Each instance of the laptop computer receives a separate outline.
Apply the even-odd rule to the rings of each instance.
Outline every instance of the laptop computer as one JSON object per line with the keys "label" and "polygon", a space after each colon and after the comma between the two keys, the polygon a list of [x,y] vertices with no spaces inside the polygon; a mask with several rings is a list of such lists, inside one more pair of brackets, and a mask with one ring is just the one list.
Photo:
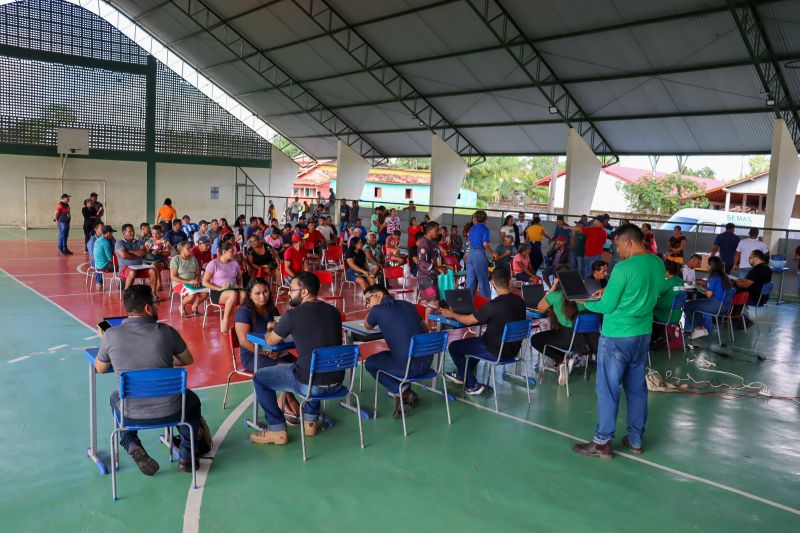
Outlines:
{"label": "laptop computer", "polygon": [[544,286],[541,284],[528,284],[522,286],[522,295],[526,308],[532,309],[536,309],[544,296]]}
{"label": "laptop computer", "polygon": [[447,305],[454,313],[462,315],[469,315],[474,313],[475,311],[473,299],[471,291],[467,289],[454,289],[445,291],[445,301]]}
{"label": "laptop computer", "polygon": [[556,272],[559,282],[559,284],[568,300],[572,301],[579,300],[598,300],[599,298],[593,296],[587,289],[579,272],[575,271]]}
{"label": "laptop computer", "polygon": [[602,288],[602,281],[595,279],[592,275],[584,280],[584,284],[586,288],[587,293],[592,294],[598,290]]}

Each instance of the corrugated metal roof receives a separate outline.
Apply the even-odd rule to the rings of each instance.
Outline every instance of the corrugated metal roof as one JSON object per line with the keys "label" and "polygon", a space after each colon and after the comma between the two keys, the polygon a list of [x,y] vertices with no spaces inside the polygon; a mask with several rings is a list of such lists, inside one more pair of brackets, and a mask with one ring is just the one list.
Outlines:
{"label": "corrugated metal roof", "polygon": [[[703,153],[762,152],[770,150],[773,117],[764,106],[765,97],[740,33],[723,0],[499,0],[540,52],[616,153]],[[422,95],[483,154],[547,154],[565,151],[566,129],[548,109],[548,102],[465,0],[327,0],[382,57],[393,63],[416,92],[406,85],[406,94]],[[207,5],[342,120],[386,156],[430,155],[430,134],[419,126],[419,119],[356,62],[303,11],[304,1],[203,0]],[[159,0],[109,0],[137,21],[189,62],[199,68],[241,102],[315,157],[336,157],[336,138],[329,128],[269,84],[170,2]],[[754,3],[779,62],[800,58],[800,1],[762,0]],[[800,70],[782,70],[794,99],[800,102]],[[334,18],[334,28],[342,30],[344,21]],[[373,70],[373,74],[391,76],[391,71]]]}

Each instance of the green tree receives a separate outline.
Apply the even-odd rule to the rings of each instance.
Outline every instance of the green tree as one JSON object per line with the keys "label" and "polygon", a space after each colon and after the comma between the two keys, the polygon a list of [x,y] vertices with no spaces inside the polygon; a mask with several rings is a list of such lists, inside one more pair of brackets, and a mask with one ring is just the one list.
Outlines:
{"label": "green tree", "polygon": [[632,211],[638,213],[670,215],[683,208],[692,207],[708,207],[709,203],[704,194],[704,190],[700,185],[689,179],[680,177],[676,174],[671,174],[661,178],[647,177],[633,184],[625,183],[617,183],[617,189],[621,191]]}
{"label": "green tree", "polygon": [[751,175],[758,174],[769,171],[770,162],[769,158],[765,156],[761,155],[756,155],[748,158],[748,163]]}
{"label": "green tree", "polygon": [[688,167],[684,167],[683,171],[683,175],[688,176],[694,176],[706,178],[712,178],[716,177],[715,171],[707,166],[698,170],[692,169]]}
{"label": "green tree", "polygon": [[535,182],[550,174],[552,170],[552,157],[526,157],[500,156],[498,157],[488,157],[485,162],[470,168],[463,187],[477,193],[479,207],[486,207],[488,203],[512,196],[516,192],[523,194],[529,203],[546,203],[548,195],[547,187],[535,186]]}

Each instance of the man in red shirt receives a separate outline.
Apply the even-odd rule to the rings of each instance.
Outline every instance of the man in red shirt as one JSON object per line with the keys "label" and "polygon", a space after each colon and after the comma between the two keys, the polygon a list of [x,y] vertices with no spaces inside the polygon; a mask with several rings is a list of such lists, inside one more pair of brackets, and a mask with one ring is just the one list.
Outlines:
{"label": "man in red shirt", "polygon": [[74,255],[68,248],[67,244],[69,233],[71,218],[69,203],[71,195],[66,194],[62,194],[60,201],[57,205],[54,214],[53,220],[57,223],[58,233],[58,249],[59,255]]}
{"label": "man in red shirt", "polygon": [[299,273],[307,269],[305,267],[307,251],[304,245],[304,238],[295,233],[292,237],[292,245],[285,250],[284,255],[284,266],[288,279],[292,279]]}
{"label": "man in red shirt", "polygon": [[211,247],[211,242],[209,238],[204,236],[199,239],[197,244],[191,249],[191,253],[196,259],[202,271],[212,260]]}
{"label": "man in red shirt", "polygon": [[308,224],[308,234],[307,241],[312,244],[308,246],[313,249],[315,253],[321,253],[321,249],[323,245],[326,241],[324,237],[321,232],[316,229],[317,223],[312,219]]}
{"label": "man in red shirt", "polygon": [[591,227],[573,226],[567,228],[577,232],[581,232],[586,235],[584,267],[584,272],[580,273],[583,278],[587,277],[592,274],[591,266],[594,262],[602,260],[603,250],[604,245],[607,238],[607,233],[603,226],[603,222],[599,216],[595,216],[593,220]]}

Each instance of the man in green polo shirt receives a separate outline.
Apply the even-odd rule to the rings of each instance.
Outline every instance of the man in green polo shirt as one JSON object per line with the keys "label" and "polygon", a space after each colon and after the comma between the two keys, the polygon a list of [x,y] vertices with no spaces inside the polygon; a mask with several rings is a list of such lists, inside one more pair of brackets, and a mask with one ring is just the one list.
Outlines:
{"label": "man in green polo shirt", "polygon": [[615,266],[608,283],[599,300],[585,302],[587,310],[604,315],[599,345],[596,384],[598,407],[598,420],[593,441],[585,444],[574,444],[573,450],[584,455],[613,459],[613,450],[611,442],[614,437],[622,384],[625,390],[627,402],[627,436],[623,438],[623,444],[634,454],[642,454],[642,442],[647,415],[647,390],[645,378],[653,313],[665,276],[665,268],[661,260],[644,247],[644,236],[640,228],[632,224],[626,224],[619,227],[613,236],[618,255],[624,260]]}

